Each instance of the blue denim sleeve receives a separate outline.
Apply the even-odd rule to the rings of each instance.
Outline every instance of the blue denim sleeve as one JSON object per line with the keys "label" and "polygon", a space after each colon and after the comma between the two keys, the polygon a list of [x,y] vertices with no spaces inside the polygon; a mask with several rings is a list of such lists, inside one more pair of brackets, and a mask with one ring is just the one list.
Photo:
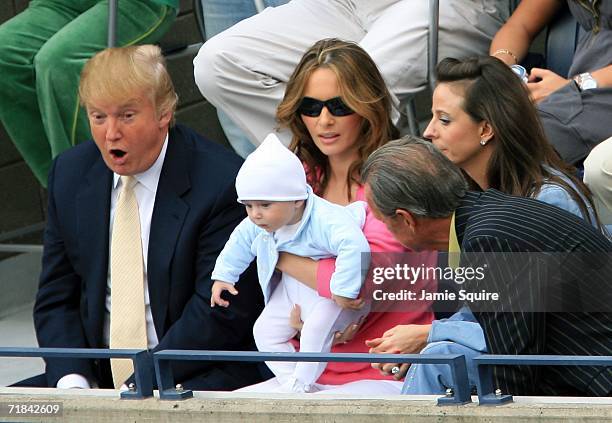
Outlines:
{"label": "blue denim sleeve", "polygon": [[538,200],[565,210],[573,214],[582,219],[585,218],[576,202],[565,189],[560,186],[552,184],[544,184],[536,197],[537,201]]}
{"label": "blue denim sleeve", "polygon": [[481,352],[487,352],[486,343],[483,331],[480,325],[471,311],[466,305],[449,318],[433,321],[427,343],[443,341],[451,341]]}

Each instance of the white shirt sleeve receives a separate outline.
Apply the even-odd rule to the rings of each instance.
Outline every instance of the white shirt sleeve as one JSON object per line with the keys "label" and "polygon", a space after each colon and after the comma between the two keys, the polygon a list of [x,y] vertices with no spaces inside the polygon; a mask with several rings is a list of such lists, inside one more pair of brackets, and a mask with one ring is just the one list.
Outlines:
{"label": "white shirt sleeve", "polygon": [[68,374],[58,380],[56,387],[60,389],[71,389],[75,388],[80,389],[90,389],[90,385],[87,379],[83,376],[79,374]]}

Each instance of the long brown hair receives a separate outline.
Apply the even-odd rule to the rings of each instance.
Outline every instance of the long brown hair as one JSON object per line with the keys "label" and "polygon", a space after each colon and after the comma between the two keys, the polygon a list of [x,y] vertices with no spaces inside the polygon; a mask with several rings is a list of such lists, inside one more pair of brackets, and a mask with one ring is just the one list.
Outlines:
{"label": "long brown hair", "polygon": [[288,81],[284,97],[277,109],[276,116],[280,128],[289,128],[293,135],[290,149],[307,165],[309,181],[316,193],[321,194],[326,190],[330,171],[328,158],[317,148],[300,116],[298,110],[307,82],[314,71],[321,68],[329,69],[336,75],[342,101],[363,118],[360,130],[359,159],[350,165],[347,180],[349,202],[352,183],[360,183],[354,177],[360,170],[366,158],[377,148],[388,141],[399,136],[399,132],[390,119],[392,104],[390,94],[376,65],[367,53],[355,43],[331,38],[318,41],[305,53]]}
{"label": "long brown hair", "polygon": [[[437,67],[437,83],[449,83],[456,84],[462,88],[464,93],[462,108],[476,123],[486,121],[493,127],[495,147],[486,172],[489,186],[508,194],[526,197],[536,197],[544,183],[552,183],[562,187],[578,205],[586,221],[602,229],[593,204],[591,192],[581,180],[575,176],[575,168],[562,161],[547,139],[543,129],[536,109],[530,98],[526,87],[508,66],[495,57],[485,56],[460,60],[449,58],[442,60]],[[570,180],[571,184],[559,174]]]}

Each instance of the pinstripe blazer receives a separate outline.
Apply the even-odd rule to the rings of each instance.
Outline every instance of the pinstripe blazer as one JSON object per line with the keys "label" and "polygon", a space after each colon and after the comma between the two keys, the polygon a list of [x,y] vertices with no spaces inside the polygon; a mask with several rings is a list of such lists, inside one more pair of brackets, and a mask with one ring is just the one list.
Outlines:
{"label": "pinstripe blazer", "polygon": [[[456,212],[456,229],[462,253],[501,252],[545,252],[612,253],[612,244],[592,227],[568,212],[533,199],[513,197],[491,189],[484,192],[468,192]],[[489,353],[497,354],[612,355],[612,313],[564,312],[535,312],[518,310],[520,312],[475,312],[476,317],[484,330]],[[493,372],[496,385],[504,392],[516,395],[576,395],[603,396],[612,394],[612,368],[596,367],[585,367],[497,366]],[[581,275],[574,275],[577,283],[599,284],[607,288],[612,277],[610,273],[597,273],[587,281],[581,281]],[[522,284],[537,295],[538,284]],[[520,283],[510,279],[503,279],[504,284]],[[612,290],[608,289],[605,297],[609,296]],[[603,254],[609,260],[610,254]]]}

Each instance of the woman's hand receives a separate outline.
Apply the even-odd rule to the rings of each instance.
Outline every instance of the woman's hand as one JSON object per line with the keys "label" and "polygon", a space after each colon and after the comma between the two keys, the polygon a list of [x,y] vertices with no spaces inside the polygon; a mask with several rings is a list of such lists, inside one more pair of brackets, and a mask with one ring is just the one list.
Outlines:
{"label": "woman's hand", "polygon": [[301,319],[301,307],[297,304],[295,304],[290,313],[289,319],[289,323],[290,327],[298,331],[299,332],[302,330],[303,326],[303,322]]}
{"label": "woman's hand", "polygon": [[388,363],[384,364],[380,364],[380,367],[374,367],[379,369],[381,374],[388,376],[393,376],[394,379],[399,381],[405,377],[410,367],[410,363],[405,363],[401,364],[397,363]]}
{"label": "woman's hand", "polygon": [[332,344],[334,346],[340,344],[345,344],[352,340],[359,330],[362,324],[365,319],[365,316],[362,316],[359,320],[348,325],[343,331],[339,331],[334,334],[334,338]]}
{"label": "woman's hand", "polygon": [[366,341],[366,345],[370,346],[370,353],[392,353],[415,354],[420,352],[426,344],[431,325],[399,325],[386,331],[382,337]]}
{"label": "woman's hand", "polygon": [[546,69],[536,68],[532,68],[527,85],[533,99],[537,103],[542,101],[554,92],[571,82],[571,80],[566,79],[551,71]]}
{"label": "woman's hand", "polygon": [[[415,354],[420,352],[426,345],[430,330],[431,325],[399,325],[383,333],[382,337],[366,341],[366,345],[370,347],[369,353],[386,354],[396,354],[400,353],[407,354]],[[372,367],[378,369],[384,375],[393,375],[396,380],[403,378],[408,370],[409,364],[385,363],[372,363]],[[393,374],[391,370],[395,367],[398,367],[400,371]]]}

